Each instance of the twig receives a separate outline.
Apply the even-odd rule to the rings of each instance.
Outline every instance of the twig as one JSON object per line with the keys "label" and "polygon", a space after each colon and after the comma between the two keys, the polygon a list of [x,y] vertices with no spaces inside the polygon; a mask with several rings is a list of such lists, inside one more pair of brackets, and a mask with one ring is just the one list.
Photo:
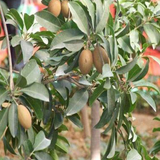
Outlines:
{"label": "twig", "polygon": [[43,84],[47,84],[55,81],[63,80],[67,80],[72,83],[76,85],[77,87],[81,88],[85,88],[88,86],[81,84],[76,80],[69,74],[62,76],[57,77],[59,78],[54,78],[48,79],[43,81]]}
{"label": "twig", "polygon": [[12,64],[12,60],[10,47],[9,36],[6,23],[5,22],[4,14],[3,13],[2,7],[0,4],[0,11],[2,19],[4,30],[6,37],[7,45],[8,53],[9,65],[10,79],[10,88],[12,92],[14,88],[13,77],[12,73],[13,71]]}
{"label": "twig", "polygon": [[[0,65],[0,69],[4,69],[3,70],[9,71],[9,69],[4,67],[1,67]],[[20,72],[16,70],[12,70],[13,73],[19,74]]]}

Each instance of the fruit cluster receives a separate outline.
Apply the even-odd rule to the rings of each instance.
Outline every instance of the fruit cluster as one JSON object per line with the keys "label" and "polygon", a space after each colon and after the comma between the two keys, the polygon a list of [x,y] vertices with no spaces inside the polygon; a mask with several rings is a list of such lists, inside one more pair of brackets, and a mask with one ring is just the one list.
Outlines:
{"label": "fruit cluster", "polygon": [[48,10],[56,17],[58,17],[61,12],[62,12],[62,15],[66,18],[68,18],[70,13],[70,11],[68,5],[68,0],[63,0],[62,2],[59,0],[50,0],[48,7]]}
{"label": "fruit cluster", "polygon": [[79,66],[81,73],[85,75],[86,74],[88,74],[92,68],[93,64],[94,64],[95,67],[99,73],[102,73],[102,69],[103,65],[107,63],[109,64],[110,62],[108,55],[104,48],[100,47],[102,46],[97,45],[94,50],[92,55],[92,52],[90,50],[86,49],[81,52],[79,59]]}

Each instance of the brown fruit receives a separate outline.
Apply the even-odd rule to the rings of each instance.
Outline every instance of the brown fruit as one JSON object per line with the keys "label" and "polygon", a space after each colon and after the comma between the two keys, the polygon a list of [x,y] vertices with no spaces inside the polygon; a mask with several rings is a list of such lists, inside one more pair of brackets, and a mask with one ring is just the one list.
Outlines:
{"label": "brown fruit", "polygon": [[102,47],[97,45],[94,50],[93,53],[93,62],[95,66],[95,67],[99,73],[102,73],[103,62],[104,64],[109,63],[109,60],[107,52]]}
{"label": "brown fruit", "polygon": [[70,10],[69,9],[68,4],[68,0],[63,0],[61,6],[61,10],[64,17],[68,18]]}
{"label": "brown fruit", "polygon": [[29,129],[31,127],[32,123],[32,118],[30,113],[26,107],[22,105],[18,105],[18,118],[20,123],[25,129]]}
{"label": "brown fruit", "polygon": [[92,52],[89,50],[83,50],[80,55],[79,60],[79,67],[82,74],[84,74],[84,75],[89,73],[92,68],[93,64],[93,59]]}
{"label": "brown fruit", "polygon": [[61,11],[61,4],[60,0],[50,0],[48,7],[48,10],[56,17],[58,17]]}

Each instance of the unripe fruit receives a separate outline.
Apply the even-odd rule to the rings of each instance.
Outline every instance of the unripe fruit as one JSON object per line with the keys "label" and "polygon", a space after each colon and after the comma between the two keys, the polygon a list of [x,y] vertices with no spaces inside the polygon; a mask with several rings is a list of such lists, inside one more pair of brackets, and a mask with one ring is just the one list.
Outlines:
{"label": "unripe fruit", "polygon": [[79,67],[82,74],[84,74],[84,75],[89,73],[92,68],[93,64],[93,59],[92,52],[89,50],[83,50],[80,55],[79,60]]}
{"label": "unripe fruit", "polygon": [[107,53],[102,47],[97,45],[94,50],[93,53],[93,62],[95,66],[95,67],[99,73],[103,73],[102,72],[103,62],[104,64],[109,63],[109,59]]}
{"label": "unripe fruit", "polygon": [[22,105],[18,105],[18,119],[20,123],[23,127],[23,128],[28,129],[31,127],[32,123],[32,118],[30,113],[26,107]]}
{"label": "unripe fruit", "polygon": [[68,0],[64,0],[62,1],[61,10],[64,17],[68,18],[70,10],[69,9],[68,4]]}
{"label": "unripe fruit", "polygon": [[50,0],[48,7],[48,10],[56,17],[58,17],[61,11],[61,4],[60,0]]}

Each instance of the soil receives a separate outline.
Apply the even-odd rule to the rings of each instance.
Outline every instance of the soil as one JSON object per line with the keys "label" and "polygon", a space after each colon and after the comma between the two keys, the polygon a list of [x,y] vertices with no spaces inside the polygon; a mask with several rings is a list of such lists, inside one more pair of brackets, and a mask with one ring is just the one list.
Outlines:
{"label": "soil", "polygon": [[[69,141],[71,145],[70,148],[67,160],[69,159],[72,160],[77,160],[80,158],[82,158],[86,160],[89,158],[89,152],[90,154],[89,147],[89,138],[88,140],[84,140],[83,136],[83,132],[77,128],[73,127],[73,125],[69,123],[67,125],[69,129],[68,133],[67,131],[62,134],[66,136]],[[155,133],[152,132],[153,128],[160,127],[160,122],[158,121],[153,120],[153,119],[155,116],[156,115],[151,115],[139,113],[134,113],[133,115],[135,118],[134,122],[133,120],[133,125],[136,126],[137,131],[140,136],[142,137],[145,142],[147,147],[150,148],[152,147],[155,141],[155,140],[160,139],[160,135],[159,134],[155,132]],[[0,143],[0,157],[4,157],[5,155],[3,149],[3,144],[1,140]],[[7,153],[7,157],[8,156],[11,158],[16,160],[18,158],[13,155],[9,153]]]}

